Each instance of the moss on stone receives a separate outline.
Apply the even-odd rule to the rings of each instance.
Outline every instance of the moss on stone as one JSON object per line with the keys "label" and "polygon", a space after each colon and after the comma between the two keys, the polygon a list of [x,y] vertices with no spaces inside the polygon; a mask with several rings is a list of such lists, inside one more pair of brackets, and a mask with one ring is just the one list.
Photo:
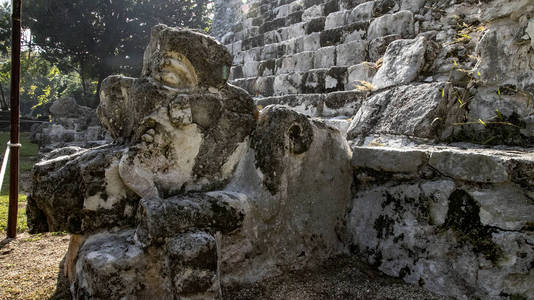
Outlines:
{"label": "moss on stone", "polygon": [[393,219],[386,215],[380,215],[376,220],[373,227],[377,232],[377,238],[379,239],[388,238],[388,237],[393,235],[393,230],[394,232],[393,226],[395,222]]}
{"label": "moss on stone", "polygon": [[442,226],[445,229],[452,229],[459,234],[459,242],[471,244],[475,253],[481,254],[487,259],[496,264],[504,255],[503,249],[492,240],[492,235],[493,229],[488,226],[481,225],[479,214],[480,212],[480,206],[468,193],[462,190],[456,190],[449,196],[449,208],[445,222]]}

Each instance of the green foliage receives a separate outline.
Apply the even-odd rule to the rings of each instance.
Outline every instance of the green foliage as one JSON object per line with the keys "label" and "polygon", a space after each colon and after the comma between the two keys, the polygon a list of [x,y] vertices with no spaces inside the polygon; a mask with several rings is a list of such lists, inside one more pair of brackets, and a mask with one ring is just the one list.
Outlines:
{"label": "green foliage", "polygon": [[210,26],[209,13],[210,9],[209,0],[81,0],[73,1],[59,0],[55,1],[45,0],[23,1],[23,9],[25,13],[24,23],[30,28],[34,38],[33,42],[42,50],[42,56],[56,65],[65,73],[69,73],[74,70],[80,73],[85,94],[90,94],[96,90],[85,85],[86,82],[97,81],[98,86],[105,77],[113,74],[123,74],[131,76],[138,76],[142,62],[144,50],[148,42],[152,26],[162,23],[172,26],[188,27],[204,30]]}
{"label": "green foliage", "polygon": [[[66,74],[62,73],[59,68],[42,57],[38,52],[27,50],[21,54],[21,87],[20,91],[21,111],[22,116],[32,113],[36,114],[40,113],[39,107],[52,102],[61,97],[68,95],[72,95],[81,90],[81,82],[78,75],[74,72]],[[0,84],[6,101],[8,101],[10,90],[10,78],[11,62],[5,59],[0,65]]]}
{"label": "green foliage", "polygon": [[0,5],[0,55],[6,55],[10,46],[11,36],[11,31],[10,10],[10,5],[6,2]]}

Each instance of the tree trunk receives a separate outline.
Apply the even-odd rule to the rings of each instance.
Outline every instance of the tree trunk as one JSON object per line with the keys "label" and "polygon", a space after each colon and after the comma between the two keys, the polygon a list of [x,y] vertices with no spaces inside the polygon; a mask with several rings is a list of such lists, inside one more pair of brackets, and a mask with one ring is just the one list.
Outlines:
{"label": "tree trunk", "polygon": [[96,95],[95,95],[92,107],[94,108],[98,107],[98,106],[100,102],[100,91],[102,84],[103,80],[107,77],[104,75],[100,75],[98,79],[98,82],[96,91]]}
{"label": "tree trunk", "polygon": [[2,99],[2,101],[0,105],[1,105],[0,109],[2,110],[6,110],[8,109],[8,105],[6,100],[5,97],[4,91],[2,86],[0,83],[0,91]]}
{"label": "tree trunk", "polygon": [[80,70],[79,72],[81,81],[83,96],[84,98],[87,97],[87,91],[85,75],[84,70],[83,63],[80,63]]}

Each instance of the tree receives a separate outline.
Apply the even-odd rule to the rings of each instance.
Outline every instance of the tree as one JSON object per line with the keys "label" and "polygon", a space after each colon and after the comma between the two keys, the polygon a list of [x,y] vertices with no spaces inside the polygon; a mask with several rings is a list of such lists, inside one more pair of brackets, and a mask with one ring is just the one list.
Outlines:
{"label": "tree", "polygon": [[0,56],[3,56],[7,55],[11,40],[11,23],[10,8],[9,4],[6,2],[0,5]]}
{"label": "tree", "polygon": [[[91,94],[87,87],[87,82],[96,81],[98,90],[103,79],[112,74],[139,75],[144,49],[148,41],[151,27],[159,23],[165,23],[171,26],[185,26],[204,30],[209,27],[209,0],[51,0],[34,0],[25,2],[24,9],[26,16],[24,24],[30,27],[33,37],[33,41],[42,51],[42,57],[58,65],[62,71],[68,73],[73,70],[77,71],[81,76],[84,89],[86,95]],[[65,64],[65,58],[70,58],[70,64]]]}
{"label": "tree", "polygon": [[[41,109],[45,104],[50,103],[59,98],[66,96],[81,95],[81,81],[78,74],[73,72],[67,74],[60,72],[59,68],[41,57],[38,52],[31,53],[27,50],[21,54],[21,74],[20,107],[22,115],[34,114],[33,115],[48,113]],[[10,78],[11,62],[5,59],[0,65],[0,86],[5,94],[9,95],[9,88]]]}

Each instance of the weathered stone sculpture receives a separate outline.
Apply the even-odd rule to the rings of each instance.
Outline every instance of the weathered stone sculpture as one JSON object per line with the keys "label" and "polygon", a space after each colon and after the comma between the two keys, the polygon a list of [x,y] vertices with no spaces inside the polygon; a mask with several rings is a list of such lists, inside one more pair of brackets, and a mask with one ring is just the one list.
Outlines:
{"label": "weathered stone sculpture", "polygon": [[201,33],[158,25],[153,29],[150,43],[145,53],[142,78],[112,76],[103,81],[98,115],[103,125],[116,141],[112,144],[79,152],[59,151],[35,166],[33,188],[28,204],[29,224],[32,231],[65,230],[73,234],[65,266],[74,299],[113,299],[125,297],[137,299],[215,298],[222,283],[251,282],[328,256],[341,250],[340,236],[343,232],[343,221],[351,195],[352,172],[349,147],[339,131],[281,106],[268,107],[259,113],[251,98],[245,91],[226,83],[232,59],[222,44]]}

